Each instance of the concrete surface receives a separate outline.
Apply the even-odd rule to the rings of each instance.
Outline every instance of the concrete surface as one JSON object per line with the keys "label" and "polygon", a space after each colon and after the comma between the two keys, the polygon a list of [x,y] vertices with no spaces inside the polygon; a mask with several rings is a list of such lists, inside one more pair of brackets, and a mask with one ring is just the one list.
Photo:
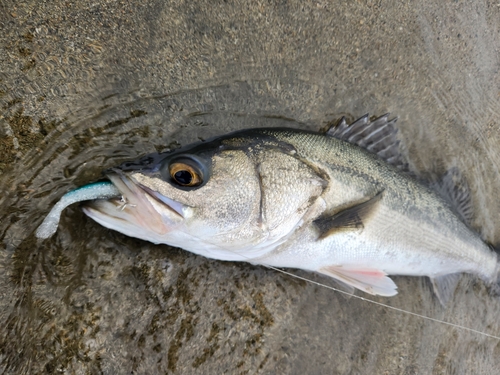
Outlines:
{"label": "concrete surface", "polygon": [[[155,246],[108,231],[87,219],[76,206],[65,211],[58,233],[48,241],[36,241],[33,232],[55,201],[69,189],[99,178],[102,169],[156,150],[161,151],[199,139],[250,126],[291,126],[318,130],[343,115],[351,117],[389,112],[399,117],[398,126],[411,167],[423,178],[434,179],[450,167],[458,166],[470,183],[475,211],[473,226],[492,244],[500,243],[500,130],[500,5],[493,1],[451,2],[205,1],[30,1],[0,2],[0,241],[0,374],[66,373],[71,374],[468,374],[497,374],[500,367],[500,340],[383,308],[267,269],[241,264],[212,261],[165,246]],[[500,300],[480,281],[463,276],[453,301],[444,309],[433,296],[426,279],[399,277],[399,296],[376,301],[499,336]],[[323,277],[296,272],[320,282],[331,283]]]}

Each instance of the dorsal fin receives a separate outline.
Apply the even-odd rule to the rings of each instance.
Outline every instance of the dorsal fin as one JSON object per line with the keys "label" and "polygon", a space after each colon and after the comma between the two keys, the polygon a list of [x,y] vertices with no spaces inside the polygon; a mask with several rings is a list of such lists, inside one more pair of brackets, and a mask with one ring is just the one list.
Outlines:
{"label": "dorsal fin", "polygon": [[432,185],[439,192],[442,197],[448,201],[466,224],[470,225],[473,217],[473,208],[470,196],[469,186],[466,180],[462,175],[457,167],[452,167],[443,176],[439,182]]}
{"label": "dorsal fin", "polygon": [[401,169],[406,169],[407,165],[402,156],[399,148],[400,142],[397,138],[397,129],[394,125],[398,118],[389,119],[389,113],[370,121],[368,113],[348,126],[344,116],[337,124],[330,127],[325,134],[361,147],[377,155],[388,163],[393,165]]}

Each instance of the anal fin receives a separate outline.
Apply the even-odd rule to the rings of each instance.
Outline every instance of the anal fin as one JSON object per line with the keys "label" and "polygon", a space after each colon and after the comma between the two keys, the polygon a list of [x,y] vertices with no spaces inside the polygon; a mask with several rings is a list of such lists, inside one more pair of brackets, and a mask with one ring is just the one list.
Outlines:
{"label": "anal fin", "polygon": [[334,278],[346,284],[370,294],[374,295],[389,296],[393,296],[397,294],[397,287],[391,278],[389,278],[385,272],[381,270],[360,267],[360,268],[349,266],[338,266],[333,265],[320,268],[318,272]]}
{"label": "anal fin", "polygon": [[442,306],[446,306],[447,302],[452,298],[462,273],[455,273],[453,274],[449,274],[436,277],[430,279],[433,286],[434,293],[435,293]]}

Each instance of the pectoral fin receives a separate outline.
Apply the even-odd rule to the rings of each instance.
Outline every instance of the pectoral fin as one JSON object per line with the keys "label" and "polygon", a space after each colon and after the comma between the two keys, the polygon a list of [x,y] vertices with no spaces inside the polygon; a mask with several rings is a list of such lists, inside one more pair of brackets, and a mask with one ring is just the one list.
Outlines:
{"label": "pectoral fin", "polygon": [[373,295],[389,296],[393,296],[397,294],[397,285],[387,275],[384,271],[376,269],[364,268],[358,268],[350,266],[335,266],[326,266],[319,269],[318,272],[327,275],[343,282],[353,287]]}
{"label": "pectoral fin", "polygon": [[331,216],[323,216],[315,220],[314,223],[320,231],[320,235],[318,239],[324,239],[330,235],[342,230],[356,230],[364,228],[364,222],[367,220],[382,197],[382,191],[372,198],[365,202],[354,205]]}

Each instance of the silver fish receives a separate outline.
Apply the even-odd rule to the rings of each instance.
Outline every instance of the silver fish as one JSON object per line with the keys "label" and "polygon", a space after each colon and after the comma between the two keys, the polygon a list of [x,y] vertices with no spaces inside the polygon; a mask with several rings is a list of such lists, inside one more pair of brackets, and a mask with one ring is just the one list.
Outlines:
{"label": "silver fish", "polygon": [[298,268],[328,275],[350,286],[374,295],[391,296],[397,294],[397,287],[389,275],[429,276],[438,297],[443,304],[452,296],[460,273],[472,273],[491,284],[497,281],[499,266],[497,255],[466,223],[471,213],[467,190],[456,169],[448,173],[440,187],[449,200],[402,171],[404,167],[393,121],[385,115],[373,121],[365,116],[349,126],[344,120],[324,133],[317,133],[281,128],[243,130],[206,142],[188,146],[170,153],[153,154],[104,172],[122,196],[92,201],[82,207],[85,213],[100,224],[130,236],[157,243],[169,244],[209,258],[230,261],[242,261],[269,266]]}

